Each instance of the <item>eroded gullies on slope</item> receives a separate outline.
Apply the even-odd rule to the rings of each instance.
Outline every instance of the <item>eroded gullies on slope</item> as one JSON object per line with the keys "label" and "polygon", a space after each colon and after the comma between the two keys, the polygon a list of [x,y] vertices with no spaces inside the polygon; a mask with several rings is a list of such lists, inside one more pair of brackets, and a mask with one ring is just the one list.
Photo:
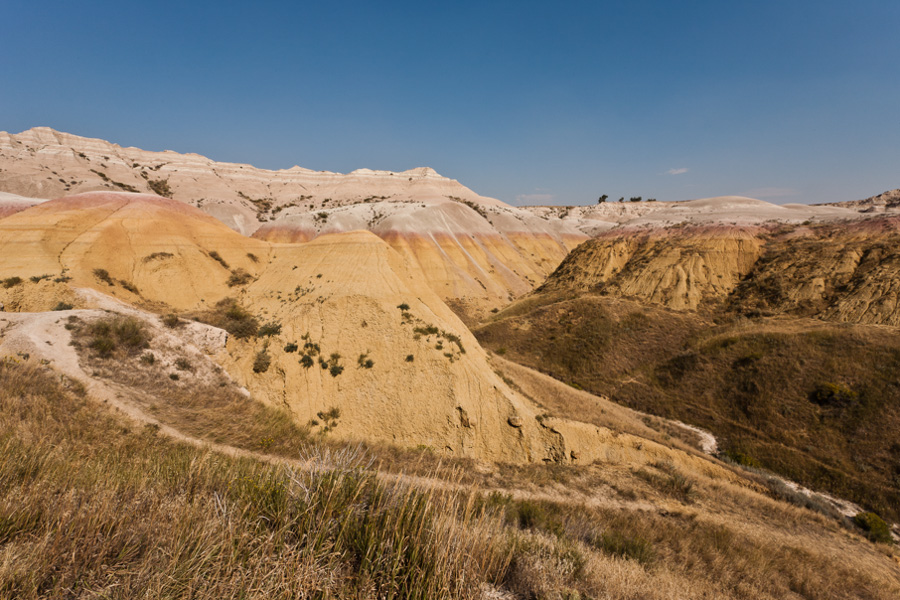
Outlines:
{"label": "eroded gullies on slope", "polygon": [[[369,231],[324,236],[305,244],[272,244],[243,237],[190,206],[157,197],[101,192],[52,201],[0,221],[0,244],[7,248],[0,275],[66,272],[71,279],[61,284],[71,289],[88,288],[164,314],[181,312],[230,330],[229,344],[215,355],[220,364],[255,397],[276,406],[287,406],[300,424],[307,424],[320,414],[337,408],[342,416],[328,434],[346,439],[367,439],[412,447],[422,445],[458,456],[526,462],[592,460],[591,443],[603,440],[603,432],[560,422],[540,423],[538,409],[493,372],[476,340],[423,280],[421,271]],[[283,348],[308,336],[321,348],[314,369]],[[10,287],[24,296],[41,297],[41,290],[30,282]],[[372,368],[346,368],[361,354],[372,362]],[[188,369],[175,369],[172,378],[184,378]],[[245,275],[234,281],[238,267]],[[80,306],[92,306],[82,298]]]}

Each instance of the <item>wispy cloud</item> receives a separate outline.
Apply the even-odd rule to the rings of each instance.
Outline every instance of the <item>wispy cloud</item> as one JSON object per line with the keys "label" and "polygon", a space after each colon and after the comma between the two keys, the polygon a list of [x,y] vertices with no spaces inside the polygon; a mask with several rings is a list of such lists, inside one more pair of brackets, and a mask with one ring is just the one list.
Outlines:
{"label": "wispy cloud", "polygon": [[680,175],[688,172],[690,170],[687,168],[671,168],[673,169],[669,169],[666,173],[670,175]]}
{"label": "wispy cloud", "polygon": [[537,193],[533,194],[522,194],[516,196],[516,205],[540,205],[552,203],[555,197],[553,194],[545,193]]}
{"label": "wispy cloud", "polygon": [[781,198],[799,195],[800,191],[796,189],[787,187],[767,187],[763,188],[758,188],[747,191],[744,195],[751,197],[760,199],[763,198]]}

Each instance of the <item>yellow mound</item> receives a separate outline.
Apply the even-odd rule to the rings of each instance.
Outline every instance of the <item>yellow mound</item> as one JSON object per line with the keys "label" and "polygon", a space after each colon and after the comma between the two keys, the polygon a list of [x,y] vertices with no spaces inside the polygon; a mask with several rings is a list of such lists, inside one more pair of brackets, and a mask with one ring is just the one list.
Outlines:
{"label": "yellow mound", "polygon": [[268,244],[246,238],[232,231],[215,219],[188,205],[156,196],[124,193],[93,192],[47,202],[0,220],[0,277],[38,277],[47,275],[71,277],[72,286],[91,287],[131,301],[141,298],[153,302],[161,302],[177,309],[193,308],[204,302],[214,302],[228,294],[227,282],[233,270],[240,268],[254,274],[259,266],[247,254],[255,254],[260,261],[268,258]]}
{"label": "yellow mound", "polygon": [[[176,309],[201,311],[229,295],[271,327],[269,336],[230,340],[218,360],[258,398],[289,407],[301,423],[317,420],[316,430],[328,435],[428,447],[455,455],[514,461],[568,460],[572,455],[562,434],[541,424],[536,407],[506,384],[489,366],[486,355],[463,324],[429,287],[421,271],[377,236],[368,232],[324,235],[307,244],[273,244],[240,236],[213,218],[179,202],[137,194],[91,193],[45,203],[0,221],[0,278],[19,277],[26,281],[11,288],[21,296],[44,296],[47,282],[31,283],[30,276],[65,274],[73,279],[53,285],[92,288],[128,301],[163,302]],[[242,269],[249,275],[229,287],[234,269]],[[581,440],[575,455],[589,456],[589,450]]]}

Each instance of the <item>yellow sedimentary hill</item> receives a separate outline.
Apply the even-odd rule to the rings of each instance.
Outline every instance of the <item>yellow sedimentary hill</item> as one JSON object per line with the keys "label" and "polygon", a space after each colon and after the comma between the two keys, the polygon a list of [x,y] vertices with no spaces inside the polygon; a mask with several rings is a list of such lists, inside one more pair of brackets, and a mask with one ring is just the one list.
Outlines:
{"label": "yellow sedimentary hill", "polygon": [[[92,287],[130,302],[142,300],[167,305],[175,309],[186,309],[221,299],[229,292],[227,282],[233,271],[242,268],[252,274],[260,267],[247,254],[258,253],[258,259],[267,260],[268,245],[230,231],[215,219],[185,204],[156,196],[101,192],[81,194],[41,204],[0,220],[0,278],[48,276],[47,281],[58,279],[77,287]],[[31,294],[33,300],[40,300],[41,294]],[[15,287],[7,292],[20,292]]]}
{"label": "yellow sedimentary hill", "polygon": [[301,423],[317,420],[319,430],[346,439],[365,439],[414,446],[422,445],[456,455],[515,461],[590,459],[597,432],[593,426],[540,423],[538,407],[506,384],[490,367],[485,353],[459,319],[429,287],[419,268],[370,231],[325,235],[305,244],[274,244],[242,236],[201,211],[173,200],[127,193],[86,193],[34,206],[0,221],[0,279],[11,282],[10,287],[0,286],[0,299],[8,310],[49,310],[56,301],[91,304],[72,293],[73,288],[91,288],[133,304],[199,314],[216,313],[216,304],[227,296],[269,326],[268,335],[243,339],[231,338],[217,360],[257,398],[288,407]]}
{"label": "yellow sedimentary hill", "polygon": [[[424,167],[401,172],[361,169],[345,174],[304,169],[266,170],[242,164],[216,162],[200,155],[145,151],[39,127],[15,135],[0,132],[0,191],[35,198],[52,198],[89,191],[126,191],[158,194],[198,207],[240,233],[275,242],[305,242],[323,234],[368,229],[419,264],[429,284],[444,300],[454,302],[457,308],[476,317],[534,288],[557,266],[571,248],[588,238],[580,229],[557,218],[544,218],[476,193],[459,183]],[[0,197],[0,217],[4,209]]]}

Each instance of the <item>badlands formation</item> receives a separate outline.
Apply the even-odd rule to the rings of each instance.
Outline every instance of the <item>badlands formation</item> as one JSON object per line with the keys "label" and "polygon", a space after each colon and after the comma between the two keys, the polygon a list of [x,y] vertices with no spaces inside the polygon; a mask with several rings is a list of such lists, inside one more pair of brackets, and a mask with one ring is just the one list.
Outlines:
{"label": "badlands formation", "polygon": [[[539,403],[500,376],[461,318],[483,317],[540,286],[538,294],[592,290],[690,311],[733,296],[748,305],[761,295],[748,292],[748,280],[765,287],[766,267],[797,268],[803,291],[779,296],[777,310],[796,311],[812,303],[836,318],[894,324],[900,319],[889,283],[856,285],[859,270],[881,269],[887,279],[893,262],[888,239],[870,242],[846,229],[852,250],[835,250],[828,228],[808,229],[808,225],[858,218],[860,232],[872,227],[870,215],[847,207],[782,207],[747,198],[727,197],[680,203],[611,203],[585,207],[535,207],[521,210],[482,196],[426,168],[400,173],[361,170],[345,175],[305,170],[264,171],[245,165],[216,163],[198,155],[143,151],[38,128],[16,135],[0,133],[0,280],[15,282],[0,289],[0,300],[7,311],[46,311],[62,306],[96,308],[96,292],[154,314],[176,313],[218,324],[229,310],[241,311],[274,328],[271,336],[232,336],[214,359],[257,399],[288,408],[300,424],[333,410],[343,415],[334,436],[433,448],[454,455],[513,461],[589,461],[606,452],[601,428],[547,416]],[[794,259],[788,247],[801,243],[818,247],[828,256],[820,268],[781,265]],[[836,302],[833,290],[841,290],[848,301]],[[777,227],[801,224],[782,236]]]}
{"label": "badlands formation", "polygon": [[[24,282],[3,290],[2,300],[8,310],[47,311],[61,301],[79,308],[96,308],[93,301],[76,293],[76,289],[92,289],[134,305],[180,313],[209,311],[228,296],[237,298],[241,306],[267,323],[278,323],[282,330],[270,338],[246,340],[231,338],[216,359],[256,397],[288,408],[304,424],[320,413],[337,409],[341,415],[339,437],[391,442],[407,446],[424,445],[459,455],[527,462],[562,457],[567,448],[560,435],[538,424],[536,408],[499,379],[487,363],[487,357],[465,327],[423,281],[421,273],[375,235],[365,231],[321,236],[310,243],[281,245],[244,237],[190,205],[156,196],[109,192],[79,194],[43,204],[0,220],[0,279],[19,277]],[[299,362],[307,344],[317,349],[304,355],[327,361],[331,370]],[[254,359],[261,351],[270,357],[271,365],[264,373],[253,372]],[[358,357],[373,361],[372,366],[359,368]],[[287,344],[296,344],[302,351],[285,352]]]}
{"label": "badlands formation", "polygon": [[[889,434],[900,425],[899,217],[892,195],[842,206],[782,206],[735,196],[681,202],[610,203],[578,207],[511,207],[431,171],[326,173],[300,169],[269,171],[170,152],[149,152],[37,128],[15,135],[0,133],[0,377],[2,473],[13,500],[0,502],[0,590],[64,590],[77,596],[142,597],[164,588],[177,598],[226,579],[231,589],[294,598],[334,588],[330,597],[402,597],[405,582],[433,571],[431,558],[448,559],[453,579],[415,597],[444,597],[450,584],[466,583],[466,598],[698,598],[897,597],[900,581],[896,552],[885,545],[900,514],[900,449]],[[159,585],[130,581],[143,560]],[[289,567],[291,553],[315,574]],[[332,540],[306,555],[311,539]],[[159,567],[160,556],[173,556],[173,569]],[[258,586],[243,577],[260,575],[271,582]],[[173,523],[187,532],[166,539]],[[338,568],[314,552],[346,562]],[[235,556],[263,555],[259,564]]]}
{"label": "badlands formation", "polygon": [[[34,199],[52,199],[87,191],[122,191],[159,194],[199,208],[241,234],[276,242],[308,241],[320,235],[364,229],[374,232],[400,253],[417,262],[429,285],[445,300],[461,304],[458,308],[478,316],[537,286],[574,246],[588,238],[574,223],[542,219],[529,212],[477,194],[456,181],[441,176],[428,167],[401,172],[359,170],[346,174],[307,170],[301,167],[272,171],[241,164],[216,162],[196,154],[181,154],[171,151],[151,152],[58,132],[48,128],[35,128],[19,134],[0,133],[0,191]],[[0,197],[0,209],[9,212],[22,205],[21,200],[7,201]]]}

